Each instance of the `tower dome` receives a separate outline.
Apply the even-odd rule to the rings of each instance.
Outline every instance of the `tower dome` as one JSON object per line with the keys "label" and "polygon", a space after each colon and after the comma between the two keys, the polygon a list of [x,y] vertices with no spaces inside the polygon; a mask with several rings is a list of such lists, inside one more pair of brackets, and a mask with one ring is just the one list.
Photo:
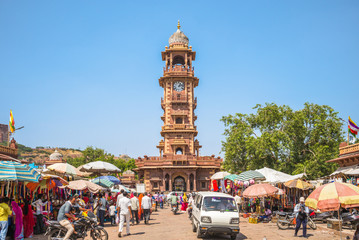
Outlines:
{"label": "tower dome", "polygon": [[188,45],[189,41],[188,37],[180,30],[180,23],[178,20],[177,30],[169,39],[169,43],[170,45],[175,44],[183,44]]}
{"label": "tower dome", "polygon": [[62,154],[57,151],[57,150],[56,148],[55,152],[50,155],[49,160],[52,161],[58,161],[62,160],[63,156]]}

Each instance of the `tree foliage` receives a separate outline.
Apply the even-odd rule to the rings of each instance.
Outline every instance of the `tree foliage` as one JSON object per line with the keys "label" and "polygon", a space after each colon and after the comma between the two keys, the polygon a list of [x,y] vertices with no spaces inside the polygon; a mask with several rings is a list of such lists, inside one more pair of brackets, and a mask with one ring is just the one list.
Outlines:
{"label": "tree foliage", "polygon": [[136,168],[135,162],[134,158],[127,161],[123,159],[117,159],[111,154],[107,153],[102,149],[98,148],[94,148],[91,146],[82,151],[83,155],[80,157],[67,159],[67,163],[68,163],[76,167],[78,167],[87,163],[97,161],[101,161],[108,162],[118,167],[122,172]]}
{"label": "tree foliage", "polygon": [[337,167],[333,164],[325,162],[328,160],[337,157],[339,152],[339,143],[343,141],[342,124],[337,113],[330,106],[305,103],[303,109],[295,111],[286,105],[280,106],[273,103],[268,103],[264,106],[258,104],[254,108],[257,113],[249,114],[243,114],[239,113],[222,117],[221,121],[224,123],[226,140],[222,142],[222,149],[225,153],[224,168],[232,172],[238,172],[266,167],[271,168],[291,174],[297,174],[305,171],[309,177],[315,178],[329,174]]}

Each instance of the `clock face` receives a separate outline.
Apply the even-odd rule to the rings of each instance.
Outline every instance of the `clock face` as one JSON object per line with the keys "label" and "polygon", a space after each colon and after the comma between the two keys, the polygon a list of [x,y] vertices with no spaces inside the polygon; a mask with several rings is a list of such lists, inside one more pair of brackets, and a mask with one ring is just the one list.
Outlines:
{"label": "clock face", "polygon": [[179,81],[178,81],[174,83],[173,87],[175,91],[179,92],[183,90],[184,90],[184,83]]}

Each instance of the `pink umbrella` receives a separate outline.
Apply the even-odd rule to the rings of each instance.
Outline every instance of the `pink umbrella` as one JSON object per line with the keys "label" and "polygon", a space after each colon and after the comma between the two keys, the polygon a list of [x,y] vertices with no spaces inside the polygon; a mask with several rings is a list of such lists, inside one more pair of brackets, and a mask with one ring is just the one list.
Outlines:
{"label": "pink umbrella", "polygon": [[273,195],[278,192],[278,189],[275,187],[269,184],[256,184],[249,187],[243,192],[243,196],[247,198],[262,197],[269,196]]}

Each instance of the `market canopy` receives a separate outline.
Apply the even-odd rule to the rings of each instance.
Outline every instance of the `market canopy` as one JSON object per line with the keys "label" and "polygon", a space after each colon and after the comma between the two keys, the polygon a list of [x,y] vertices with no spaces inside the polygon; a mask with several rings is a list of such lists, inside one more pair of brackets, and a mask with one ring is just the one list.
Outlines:
{"label": "market canopy", "polygon": [[275,195],[279,190],[277,188],[269,184],[263,183],[265,184],[256,184],[249,187],[243,192],[243,196],[247,198],[263,197]]}
{"label": "market canopy", "polygon": [[272,183],[282,183],[286,182],[290,180],[301,178],[304,174],[292,175],[287,174],[270,168],[264,167],[265,168],[257,169],[256,171],[261,173],[265,178],[265,182]]}
{"label": "market canopy", "polygon": [[307,206],[315,210],[326,211],[338,211],[340,207],[348,208],[351,207],[359,207],[359,188],[354,185],[345,183],[333,182],[334,183],[329,183],[321,186],[314,190],[308,197],[305,202]]}
{"label": "market canopy", "polygon": [[357,165],[351,165],[353,166],[340,167],[329,176],[332,176],[337,175],[343,173],[341,174],[350,175],[356,176],[354,175],[359,175],[359,166]]}
{"label": "market canopy", "polygon": [[218,180],[225,179],[223,178],[227,176],[231,174],[229,172],[221,171],[223,172],[218,172],[213,175],[212,174],[211,180]]}
{"label": "market canopy", "polygon": [[238,180],[245,181],[252,180],[250,179],[257,180],[265,180],[265,177],[259,172],[254,170],[250,170],[248,171],[242,172],[242,173],[238,175]]}
{"label": "market canopy", "polygon": [[43,188],[45,188],[49,190],[53,189],[54,187],[58,187],[66,185],[68,185],[68,182],[64,179],[59,176],[55,175],[45,174],[41,174],[41,177],[39,182],[30,182],[26,184],[26,187],[32,191],[35,191],[38,187]]}
{"label": "market canopy", "polygon": [[36,171],[36,169],[29,166],[28,165],[17,162],[11,161],[0,161],[0,181],[21,181],[34,182],[38,182],[40,178],[41,174]]}
{"label": "market canopy", "polygon": [[107,162],[99,161],[95,161],[97,162],[91,162],[79,167],[79,170],[82,171],[94,173],[120,173],[121,171],[119,168],[112,164]]}
{"label": "market canopy", "polygon": [[104,188],[96,184],[89,181],[83,180],[78,180],[74,181],[71,181],[70,180],[69,185],[61,187],[59,188],[66,188],[74,190],[87,190],[91,192],[92,193],[97,193],[102,190],[106,190]]}

